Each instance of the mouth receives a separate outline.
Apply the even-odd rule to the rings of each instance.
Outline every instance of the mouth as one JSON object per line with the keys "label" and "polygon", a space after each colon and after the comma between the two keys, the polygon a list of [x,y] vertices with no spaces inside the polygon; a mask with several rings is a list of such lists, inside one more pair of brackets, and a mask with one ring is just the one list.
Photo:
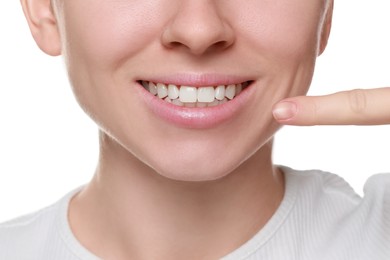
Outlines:
{"label": "mouth", "polygon": [[200,108],[213,107],[227,103],[235,98],[243,92],[253,81],[247,81],[234,84],[210,86],[194,86],[170,84],[141,80],[137,82],[151,94],[166,102],[177,106],[193,108],[196,107]]}

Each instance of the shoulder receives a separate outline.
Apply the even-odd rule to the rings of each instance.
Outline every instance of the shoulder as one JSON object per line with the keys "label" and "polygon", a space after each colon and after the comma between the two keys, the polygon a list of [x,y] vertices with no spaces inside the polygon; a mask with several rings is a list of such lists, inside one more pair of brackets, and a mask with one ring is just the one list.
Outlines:
{"label": "shoulder", "polygon": [[361,198],[348,183],[341,177],[335,174],[329,172],[318,170],[296,170],[286,167],[282,167],[283,171],[284,171],[287,185],[293,186],[297,189],[297,193],[300,198],[314,200],[340,200],[355,205],[361,202]]}
{"label": "shoulder", "polygon": [[338,175],[324,171],[316,170],[299,171],[288,169],[288,175],[296,182],[300,182],[301,193],[308,193],[313,196],[314,195],[326,198],[336,198],[339,200],[345,200],[356,206],[360,206],[369,203],[374,203],[374,206],[380,206],[380,208],[387,207],[390,209],[390,173],[376,174],[368,178],[364,186],[364,194],[361,196],[355,192],[348,182]]}
{"label": "shoulder", "polygon": [[[364,189],[364,197],[360,205],[361,214],[366,216],[366,218],[375,219],[385,224],[385,228],[382,229],[382,231],[386,237],[390,240],[390,174],[376,174],[369,178],[365,184]],[[374,222],[373,225],[379,224]]]}
{"label": "shoulder", "polygon": [[46,243],[55,232],[55,224],[54,226],[57,210],[57,205],[53,205],[31,214],[26,215],[0,224],[0,259],[28,259],[33,255],[39,255]]}
{"label": "shoulder", "polygon": [[306,201],[315,202],[314,206],[318,206],[335,207],[343,205],[339,210],[342,211],[353,210],[354,212],[369,207],[371,211],[375,209],[383,211],[383,214],[390,214],[390,173],[382,174],[376,174],[370,177],[366,182],[364,188],[364,195],[362,196],[356,193],[349,183],[339,176],[335,174],[318,170],[310,170],[300,171],[287,168],[283,168],[285,173],[287,182],[289,185],[296,186],[298,197]]}
{"label": "shoulder", "polygon": [[0,224],[0,259],[18,259],[29,260],[38,259],[42,260],[51,259],[75,259],[75,254],[66,244],[67,239],[65,230],[67,230],[67,210],[68,204],[71,198],[77,191],[78,189],[71,192],[54,204],[38,211]]}
{"label": "shoulder", "polygon": [[[348,259],[389,259],[390,251],[390,174],[376,174],[368,179],[364,187],[364,196],[359,196],[343,178],[334,174],[316,170],[298,171],[287,169],[286,179],[296,186],[297,194],[295,209],[295,215],[297,223],[305,222],[306,234],[308,239],[316,238],[315,252],[321,252],[324,257],[319,259],[340,259],[341,254],[348,254]],[[308,240],[306,244],[314,243]]]}
{"label": "shoulder", "polygon": [[390,194],[390,173],[386,173],[382,174],[376,174],[369,178],[365,184],[364,189],[365,196],[370,197],[374,196],[375,197],[379,197],[380,199],[389,200]]}

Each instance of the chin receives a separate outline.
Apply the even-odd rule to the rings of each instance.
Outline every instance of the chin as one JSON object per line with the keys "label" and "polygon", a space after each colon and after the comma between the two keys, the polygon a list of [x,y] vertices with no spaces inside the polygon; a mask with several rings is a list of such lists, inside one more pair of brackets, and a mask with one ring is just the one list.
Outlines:
{"label": "chin", "polygon": [[220,167],[224,164],[216,165],[215,161],[211,165],[206,163],[201,164],[199,163],[195,163],[178,165],[169,164],[171,165],[166,165],[158,169],[155,169],[156,173],[168,179],[176,181],[195,182],[202,182],[213,181],[221,179],[225,177],[231,173],[236,167],[229,165],[225,164],[224,163],[225,167]]}

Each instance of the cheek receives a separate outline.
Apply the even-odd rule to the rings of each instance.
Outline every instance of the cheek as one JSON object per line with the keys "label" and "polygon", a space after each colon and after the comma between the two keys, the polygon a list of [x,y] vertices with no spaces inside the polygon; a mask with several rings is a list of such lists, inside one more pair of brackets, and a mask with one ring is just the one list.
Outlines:
{"label": "cheek", "polygon": [[264,95],[268,97],[263,100],[269,100],[267,107],[262,107],[266,111],[271,110],[271,105],[276,102],[288,96],[301,95],[305,94],[310,84],[313,74],[318,47],[318,35],[319,25],[322,19],[322,5],[317,1],[294,0],[286,1],[282,0],[268,1],[259,1],[258,8],[247,9],[240,16],[241,37],[247,39],[246,44],[247,49],[256,50],[258,54],[257,64],[262,84],[268,87],[266,93],[260,93],[258,98],[261,99]]}
{"label": "cheek", "polygon": [[258,49],[263,51],[262,54],[273,59],[281,59],[293,61],[296,59],[306,58],[310,56],[316,56],[318,46],[318,26],[321,20],[322,14],[322,4],[317,1],[309,1],[293,0],[289,1],[279,0],[273,1],[258,1],[257,8],[240,8],[239,19],[239,26],[244,29],[239,32],[246,38],[249,39],[249,42]]}
{"label": "cheek", "polygon": [[104,68],[118,66],[127,59],[136,55],[143,49],[153,42],[152,38],[157,36],[160,30],[161,22],[156,21],[158,20],[157,7],[153,8],[153,0],[146,4],[139,0],[128,1],[122,0],[115,1],[115,5],[110,1],[101,1],[97,4],[92,2],[97,0],[69,0],[65,4],[65,23],[67,26],[65,29],[65,35],[67,44],[65,52],[67,55],[67,60],[70,65],[81,64],[93,65],[96,68]]}
{"label": "cheek", "polygon": [[[85,111],[98,122],[97,116],[101,117],[108,113],[102,111],[112,111],[116,109],[114,104],[122,104],[120,95],[116,95],[123,88],[128,87],[123,80],[118,80],[118,75],[128,80],[130,72],[128,66],[121,66],[141,53],[153,42],[152,38],[159,34],[161,24],[155,20],[158,16],[151,0],[146,4],[139,0],[116,0],[114,5],[113,1],[85,0],[67,0],[64,4],[64,33],[64,40],[67,44],[65,48],[65,58],[70,81],[77,99]],[[128,69],[121,74],[115,73],[120,67]]]}

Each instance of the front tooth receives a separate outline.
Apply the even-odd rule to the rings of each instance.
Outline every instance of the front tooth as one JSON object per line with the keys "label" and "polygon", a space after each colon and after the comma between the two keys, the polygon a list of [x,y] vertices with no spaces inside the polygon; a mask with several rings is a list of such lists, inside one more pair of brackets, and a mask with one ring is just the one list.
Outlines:
{"label": "front tooth", "polygon": [[153,82],[149,82],[149,88],[148,88],[151,94],[156,95],[157,95],[157,87]]}
{"label": "front tooth", "polygon": [[216,87],[215,92],[215,98],[219,100],[223,100],[225,97],[225,87],[224,85],[220,85]]}
{"label": "front tooth", "polygon": [[180,98],[179,96],[180,101],[184,103],[185,102],[190,102],[195,103],[197,100],[197,90],[195,87],[187,86],[181,86],[180,91]]}
{"label": "front tooth", "polygon": [[157,89],[158,97],[160,98],[164,98],[168,96],[168,90],[166,85],[161,83],[157,83]]}
{"label": "front tooth", "polygon": [[179,89],[176,85],[170,84],[168,86],[168,94],[169,98],[173,100],[178,98],[179,96]]}
{"label": "front tooth", "polygon": [[236,85],[228,85],[225,92],[225,96],[229,99],[233,99],[235,95]]}
{"label": "front tooth", "polygon": [[198,102],[205,102],[210,103],[208,102],[213,102],[215,97],[215,92],[214,87],[210,86],[206,87],[202,87],[197,90],[198,94],[197,98]]}

